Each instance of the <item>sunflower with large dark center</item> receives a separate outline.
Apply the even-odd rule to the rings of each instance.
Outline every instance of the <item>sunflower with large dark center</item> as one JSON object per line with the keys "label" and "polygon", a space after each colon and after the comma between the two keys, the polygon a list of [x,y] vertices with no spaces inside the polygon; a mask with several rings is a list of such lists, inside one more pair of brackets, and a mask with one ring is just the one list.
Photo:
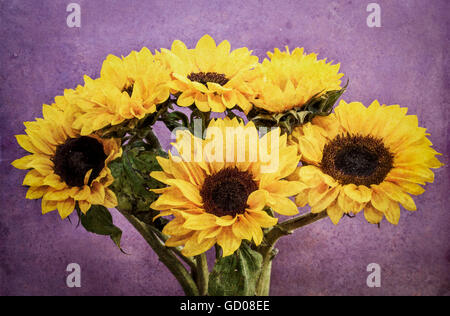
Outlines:
{"label": "sunflower with large dark center", "polygon": [[352,184],[369,186],[372,184],[378,184],[382,182],[393,166],[393,156],[383,144],[381,140],[368,136],[364,137],[359,135],[339,135],[323,147],[323,157],[320,165],[323,171],[331,176],[342,184]]}
{"label": "sunflower with large dark center", "polygon": [[89,170],[92,170],[87,184],[90,185],[93,180],[98,176],[105,165],[105,160],[107,156],[104,152],[103,146],[97,139],[85,136],[82,136],[77,138],[68,138],[65,143],[57,146],[55,154],[53,158],[55,173],[59,175],[64,182],[71,186],[80,187],[84,185],[84,181],[86,174]]}
{"label": "sunflower with large dark center", "polygon": [[209,213],[219,216],[223,216],[230,215],[234,217],[237,214],[243,214],[248,206],[247,204],[248,196],[254,191],[258,189],[257,185],[253,180],[251,174],[245,171],[241,171],[236,168],[227,168],[207,177],[204,182],[200,194],[203,200],[205,210]]}
{"label": "sunflower with large dark center", "polygon": [[198,82],[206,86],[208,82],[210,82],[218,84],[222,86],[224,86],[229,80],[224,74],[213,72],[198,72],[196,73],[192,72],[186,77],[190,80],[193,81]]}

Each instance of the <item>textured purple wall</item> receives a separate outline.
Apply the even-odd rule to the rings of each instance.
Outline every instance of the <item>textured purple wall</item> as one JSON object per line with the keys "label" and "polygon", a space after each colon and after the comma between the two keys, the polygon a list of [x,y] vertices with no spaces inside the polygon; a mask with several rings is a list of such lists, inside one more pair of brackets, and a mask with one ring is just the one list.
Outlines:
{"label": "textured purple wall", "polygon": [[[26,189],[20,186],[25,173],[10,166],[10,162],[24,154],[12,136],[23,132],[22,122],[41,116],[41,104],[51,102],[54,96],[81,83],[83,75],[98,76],[102,60],[109,54],[124,55],[145,45],[152,50],[170,46],[173,39],[179,39],[191,46],[205,33],[211,34],[218,42],[227,39],[234,48],[248,46],[260,57],[275,47],[304,46],[307,52],[318,52],[319,56],[341,62],[341,69],[351,81],[344,99],[361,101],[367,104],[377,97],[382,103],[408,105],[411,114],[418,114],[421,126],[427,127],[436,149],[443,154],[441,160],[448,166],[448,112],[449,60],[448,1],[378,1],[382,10],[382,28],[369,28],[366,24],[368,1],[293,1],[128,1],[77,1],[81,6],[82,28],[69,28],[66,24],[66,7],[71,1],[9,1],[0,1],[1,43],[0,47],[1,69],[0,97],[1,131],[0,291],[2,295],[172,295],[183,294],[176,281],[146,245],[144,241],[117,212],[113,211],[116,224],[124,230],[123,246],[130,255],[122,255],[108,238],[90,234],[66,221],[61,221],[56,213],[40,216],[40,201],[25,200]],[[403,211],[398,228],[383,222],[380,229],[365,222],[362,214],[353,219],[346,218],[336,227],[327,219],[309,226],[278,242],[280,252],[274,262],[271,295],[450,295],[450,257],[449,168],[443,167],[437,171],[435,183],[427,186],[425,194],[416,198],[418,211],[414,213]],[[82,288],[72,289],[65,286],[66,265],[72,262],[80,263],[82,270]],[[367,288],[366,283],[366,266],[373,261],[382,267],[382,288]],[[167,139],[168,133],[159,128],[158,134]]]}

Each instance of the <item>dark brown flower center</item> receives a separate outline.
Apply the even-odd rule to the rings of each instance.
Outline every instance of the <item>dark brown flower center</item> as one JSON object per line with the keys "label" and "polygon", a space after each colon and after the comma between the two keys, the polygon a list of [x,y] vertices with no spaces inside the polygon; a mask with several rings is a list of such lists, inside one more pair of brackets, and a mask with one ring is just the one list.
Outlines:
{"label": "dark brown flower center", "polygon": [[222,74],[214,72],[199,72],[197,73],[190,73],[187,77],[189,80],[198,82],[206,86],[207,82],[211,82],[216,83],[222,86],[224,86],[229,80],[230,79],[226,78],[225,74]]}
{"label": "dark brown flower center", "polygon": [[131,97],[133,92],[134,84],[131,84],[131,85],[123,89],[122,92],[127,92],[127,94]]}
{"label": "dark brown flower center", "polygon": [[99,174],[105,165],[106,154],[104,153],[103,146],[97,139],[85,136],[82,136],[78,138],[70,138],[63,144],[57,146],[55,154],[53,158],[54,166],[54,171],[67,185],[72,186],[80,187],[84,185],[84,179],[87,172],[92,169],[92,172],[89,178],[88,184],[90,184]]}
{"label": "dark brown flower center", "polygon": [[350,135],[340,135],[325,145],[323,152],[323,157],[320,166],[323,172],[331,176],[342,184],[350,184],[370,186],[372,184],[378,184],[384,181],[385,178],[393,166],[393,156],[385,146],[381,140],[370,136]]}
{"label": "dark brown flower center", "polygon": [[254,181],[252,175],[248,172],[241,171],[236,168],[228,168],[222,170],[215,174],[208,176],[205,180],[200,193],[203,200],[204,208],[207,212],[215,215],[219,217],[227,215],[235,216],[237,214],[242,214],[248,206],[247,201],[249,195],[258,188],[256,183]]}

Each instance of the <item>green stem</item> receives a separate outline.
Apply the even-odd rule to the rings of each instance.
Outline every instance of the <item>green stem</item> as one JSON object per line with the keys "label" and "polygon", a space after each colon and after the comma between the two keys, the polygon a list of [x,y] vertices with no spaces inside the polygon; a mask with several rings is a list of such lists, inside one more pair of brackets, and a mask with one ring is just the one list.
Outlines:
{"label": "green stem", "polygon": [[291,219],[283,222],[275,226],[266,234],[265,239],[265,243],[273,246],[279,238],[283,237],[282,236],[291,234],[294,230],[315,222],[328,216],[327,212],[324,211],[319,213],[310,213],[300,216]]}
{"label": "green stem", "polygon": [[215,247],[215,263],[217,263],[217,262],[221,257],[221,250],[220,246],[216,243],[214,247]]}
{"label": "green stem", "polygon": [[256,295],[265,296],[269,295],[272,260],[276,254],[274,247],[279,238],[285,235],[291,234],[294,230],[312,223],[324,218],[328,216],[326,211],[317,214],[313,213],[309,213],[305,215],[299,216],[283,222],[275,226],[266,234],[262,245],[257,250],[262,254],[263,258],[261,273],[256,285]]}
{"label": "green stem", "polygon": [[163,245],[153,231],[144,223],[129,213],[119,210],[124,217],[131,223],[144,238],[160,259],[175,277],[182,287],[186,295],[191,296],[199,296],[199,291],[197,286],[188,271],[172,252],[168,248]]}
{"label": "green stem", "polygon": [[197,280],[197,284],[199,291],[199,295],[203,296],[207,295],[208,291],[209,272],[207,260],[205,253],[202,254],[197,256],[196,255],[197,269],[197,274],[196,272]]}
{"label": "green stem", "polygon": [[270,259],[265,265],[264,263],[264,267],[261,272],[261,277],[260,275],[261,280],[257,285],[256,292],[258,296],[269,296],[270,286],[271,273],[272,263],[272,259]]}

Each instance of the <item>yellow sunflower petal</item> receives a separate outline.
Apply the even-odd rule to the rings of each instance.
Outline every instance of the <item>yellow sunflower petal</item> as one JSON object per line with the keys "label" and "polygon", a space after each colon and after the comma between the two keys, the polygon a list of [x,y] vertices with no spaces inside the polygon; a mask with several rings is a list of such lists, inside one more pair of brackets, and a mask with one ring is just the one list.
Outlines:
{"label": "yellow sunflower petal", "polygon": [[192,231],[187,234],[179,236],[171,236],[165,243],[166,246],[169,247],[176,247],[184,245],[186,242],[193,238],[192,235],[193,237],[194,232]]}
{"label": "yellow sunflower petal", "polygon": [[216,216],[209,214],[204,213],[206,214],[196,215],[190,215],[186,217],[186,221],[184,222],[183,227],[194,230],[198,230],[207,229],[217,226],[218,226],[216,222]]}
{"label": "yellow sunflower petal", "polygon": [[238,217],[236,221],[232,226],[232,230],[234,235],[242,239],[251,240],[253,235],[250,227],[252,227],[244,215],[238,215]]}
{"label": "yellow sunflower petal", "polygon": [[261,243],[263,239],[263,233],[261,228],[258,224],[249,214],[245,214],[245,219],[247,222],[247,228],[248,226],[250,233],[251,231],[252,238],[256,246],[259,246]]}
{"label": "yellow sunflower petal", "polygon": [[201,242],[197,242],[198,238],[194,236],[190,237],[192,238],[187,239],[183,249],[182,252],[183,255],[189,257],[198,255],[203,253],[210,249],[215,244],[216,240],[215,238],[207,239],[205,239]]}
{"label": "yellow sunflower petal", "polygon": [[194,103],[194,99],[195,93],[190,91],[185,91],[178,97],[177,102],[178,105],[183,107],[187,107],[193,104]]}
{"label": "yellow sunflower petal", "polygon": [[326,210],[327,213],[333,223],[333,224],[337,225],[344,214],[344,211],[339,207],[338,203],[333,203],[335,204],[330,205]]}
{"label": "yellow sunflower petal", "polygon": [[166,235],[173,236],[177,236],[184,235],[193,230],[183,226],[186,220],[182,217],[178,216],[165,225],[162,232]]}
{"label": "yellow sunflower petal", "polygon": [[342,188],[338,186],[326,191],[327,192],[323,195],[322,195],[321,199],[311,206],[311,212],[314,213],[319,213],[325,209],[327,209],[331,206],[329,205],[333,203],[336,201],[341,189]]}
{"label": "yellow sunflower petal", "polygon": [[39,186],[44,185],[44,178],[38,171],[34,170],[30,170],[26,175],[24,179],[22,184],[24,185],[33,186]]}
{"label": "yellow sunflower petal", "polygon": [[270,194],[268,200],[267,204],[276,212],[282,215],[291,216],[298,214],[298,210],[296,204],[288,198],[278,195],[274,194]]}
{"label": "yellow sunflower petal", "polygon": [[30,187],[27,192],[26,194],[26,198],[29,199],[38,199],[42,197],[46,192],[48,188],[45,186],[40,186],[38,187]]}
{"label": "yellow sunflower petal", "polygon": [[264,189],[271,193],[277,194],[280,195],[287,197],[294,196],[307,187],[306,185],[301,182],[297,181],[296,181],[279,180],[271,183],[268,185],[264,187]]}
{"label": "yellow sunflower petal", "polygon": [[42,183],[53,188],[57,190],[60,190],[66,187],[67,186],[61,179],[59,175],[53,173],[45,177],[45,178]]}
{"label": "yellow sunflower petal", "polygon": [[218,245],[222,247],[223,253],[223,258],[232,254],[239,248],[241,243],[241,239],[234,235],[234,234],[231,227],[224,227],[221,232],[217,237],[217,241]]}
{"label": "yellow sunflower petal", "polygon": [[360,203],[364,203],[369,201],[371,199],[372,193],[371,189],[363,185],[356,186],[355,184],[349,184],[343,186],[343,189],[346,195],[350,198]]}
{"label": "yellow sunflower petal", "polygon": [[213,65],[215,56],[216,44],[213,38],[209,35],[204,35],[197,43],[195,50],[196,56],[196,62],[200,70],[206,72],[210,71]]}
{"label": "yellow sunflower petal", "polygon": [[198,188],[194,185],[186,181],[178,179],[171,179],[166,182],[170,185],[177,187],[187,199],[191,201],[197,205],[201,205],[202,203],[202,199],[199,192]]}
{"label": "yellow sunflower petal", "polygon": [[374,208],[372,205],[369,204],[365,206],[364,211],[364,215],[367,221],[372,224],[377,224],[381,222],[384,216],[383,213]]}
{"label": "yellow sunflower petal", "polygon": [[58,212],[62,219],[64,219],[70,215],[73,211],[75,207],[75,200],[71,198],[69,198],[63,201],[59,201],[57,202],[57,206]]}
{"label": "yellow sunflower petal", "polygon": [[105,197],[103,205],[104,206],[108,208],[112,208],[116,206],[117,206],[118,203],[117,198],[114,192],[111,190],[107,188],[105,190]]}
{"label": "yellow sunflower petal", "polygon": [[390,206],[387,210],[384,211],[384,214],[386,218],[391,224],[396,225],[399,223],[400,215],[400,209],[398,203],[394,202],[392,202]]}
{"label": "yellow sunflower petal", "polygon": [[269,198],[267,191],[263,190],[256,190],[250,194],[247,200],[247,204],[249,209],[253,210],[258,211],[262,210],[265,207],[267,199]]}
{"label": "yellow sunflower petal", "polygon": [[394,184],[390,182],[384,182],[379,185],[379,187],[387,196],[396,201],[401,203],[407,210],[414,211],[416,210],[416,206],[412,198],[406,193],[397,185]]}
{"label": "yellow sunflower petal", "polygon": [[27,151],[33,153],[41,153],[39,149],[35,147],[31,141],[30,137],[27,135],[16,135],[16,138],[19,145]]}
{"label": "yellow sunflower petal", "polygon": [[278,219],[271,216],[266,213],[267,212],[261,211],[250,211],[249,209],[248,213],[248,217],[249,216],[258,223],[261,227],[265,228],[269,228],[275,225],[278,221]]}
{"label": "yellow sunflower petal", "polygon": [[91,202],[90,204],[88,201],[80,200],[82,201],[78,201],[78,205],[82,213],[85,214],[87,213],[91,206]]}
{"label": "yellow sunflower petal", "polygon": [[50,201],[43,198],[41,203],[42,213],[43,214],[49,213],[50,212],[56,210],[57,206],[57,201]]}
{"label": "yellow sunflower petal", "polygon": [[220,226],[228,226],[233,225],[236,221],[237,217],[235,216],[225,215],[227,216],[216,217],[216,224]]}
{"label": "yellow sunflower petal", "polygon": [[29,169],[29,163],[34,159],[34,155],[28,155],[18,159],[14,160],[12,163],[13,166],[18,169]]}
{"label": "yellow sunflower petal", "polygon": [[101,205],[103,205],[105,198],[105,189],[103,185],[97,182],[93,182],[93,183],[91,186],[91,194],[88,199],[92,204]]}
{"label": "yellow sunflower petal", "polygon": [[198,241],[199,243],[206,239],[210,239],[215,238],[219,235],[222,229],[222,227],[218,226],[217,227],[213,227],[205,230],[200,231],[197,236]]}

